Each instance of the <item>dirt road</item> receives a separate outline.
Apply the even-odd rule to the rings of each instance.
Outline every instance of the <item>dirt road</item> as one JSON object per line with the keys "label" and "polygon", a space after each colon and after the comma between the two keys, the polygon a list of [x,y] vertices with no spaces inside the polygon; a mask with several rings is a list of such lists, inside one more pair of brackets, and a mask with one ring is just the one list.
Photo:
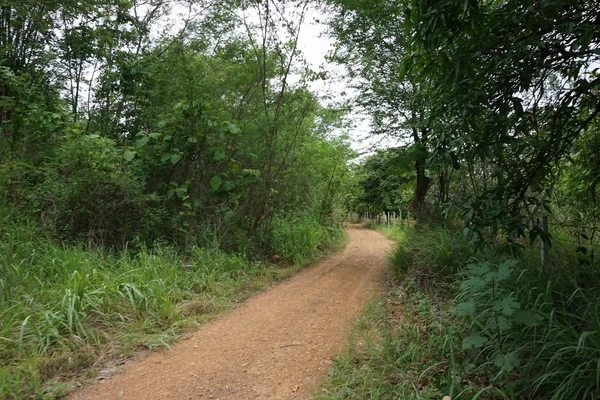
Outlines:
{"label": "dirt road", "polygon": [[351,239],[343,251],[329,256],[320,262],[290,279],[256,296],[226,315],[205,325],[189,339],[172,346],[170,350],[154,353],[143,360],[129,364],[123,373],[73,394],[70,399],[125,399],[130,400],[153,399],[173,400],[178,399],[305,399],[309,397],[310,390],[323,379],[333,356],[340,350],[346,340],[346,333],[352,320],[360,310],[384,272],[385,252],[392,243],[377,232],[352,225],[348,230]]}

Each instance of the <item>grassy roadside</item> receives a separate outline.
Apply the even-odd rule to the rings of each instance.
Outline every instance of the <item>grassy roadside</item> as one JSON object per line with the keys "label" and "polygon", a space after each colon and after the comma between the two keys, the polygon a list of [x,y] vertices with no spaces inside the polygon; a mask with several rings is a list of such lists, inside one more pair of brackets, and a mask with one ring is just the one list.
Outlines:
{"label": "grassy roadside", "polygon": [[399,243],[390,256],[394,266],[387,292],[367,306],[363,317],[352,332],[347,348],[334,364],[331,374],[322,388],[314,396],[319,399],[439,399],[447,395],[454,399],[596,399],[600,394],[600,298],[598,288],[590,278],[583,287],[569,277],[567,266],[572,265],[574,249],[555,248],[553,263],[546,271],[533,264],[538,247],[526,248],[522,258],[514,259],[493,248],[476,250],[460,235],[440,227],[378,229]]}
{"label": "grassy roadside", "polygon": [[169,246],[135,252],[123,251],[118,253],[88,249],[82,246],[59,245],[41,235],[34,225],[11,222],[10,213],[3,213],[0,223],[0,398],[32,398],[49,399],[61,397],[75,384],[94,378],[100,370],[142,352],[168,346],[186,333],[195,330],[200,324],[217,316],[259,291],[290,276],[326,253],[342,247],[348,238],[344,232],[314,233],[315,226],[307,223],[294,230],[288,230],[280,243],[309,235],[320,242],[307,241],[293,253],[287,254],[279,265],[249,260],[241,255],[227,254],[219,250],[195,247],[184,254]]}
{"label": "grassy roadside", "polygon": [[368,303],[361,317],[349,335],[349,341],[343,352],[334,362],[331,373],[323,387],[313,394],[316,400],[353,399],[379,399],[383,400],[404,399],[441,399],[447,392],[449,384],[447,372],[449,368],[450,360],[439,356],[445,352],[447,345],[444,336],[445,324],[444,319],[447,315],[447,304],[443,301],[426,296],[419,291],[414,278],[407,278],[399,285]]}

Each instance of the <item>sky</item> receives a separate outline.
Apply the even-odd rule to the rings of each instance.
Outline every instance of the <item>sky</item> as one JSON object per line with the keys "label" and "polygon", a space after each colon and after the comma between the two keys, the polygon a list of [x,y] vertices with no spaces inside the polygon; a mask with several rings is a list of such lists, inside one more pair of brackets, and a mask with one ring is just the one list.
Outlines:
{"label": "sky", "polygon": [[[299,38],[299,48],[312,69],[319,71],[326,70],[332,78],[328,82],[318,81],[311,85],[311,90],[323,98],[329,96],[336,100],[351,100],[359,94],[351,88],[352,83],[347,76],[345,67],[327,62],[325,57],[335,50],[335,40],[328,33],[327,20],[329,16],[323,15],[322,10],[309,9],[306,21],[301,30]],[[347,117],[353,122],[354,128],[349,132],[352,140],[352,148],[363,155],[373,154],[374,149],[388,147],[396,145],[395,140],[378,137],[374,138],[370,137],[371,128],[369,116],[364,112],[356,110]]]}

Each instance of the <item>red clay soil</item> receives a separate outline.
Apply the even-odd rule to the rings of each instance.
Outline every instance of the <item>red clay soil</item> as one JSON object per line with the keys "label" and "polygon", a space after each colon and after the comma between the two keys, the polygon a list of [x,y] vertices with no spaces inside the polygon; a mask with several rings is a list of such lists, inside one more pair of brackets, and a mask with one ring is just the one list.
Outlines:
{"label": "red clay soil", "polygon": [[154,353],[142,360],[127,364],[123,373],[74,393],[69,399],[123,399],[130,400],[153,399],[309,399],[311,389],[322,381],[334,356],[340,351],[345,342],[348,329],[381,278],[385,268],[385,253],[392,243],[377,232],[358,226],[351,226],[347,229],[351,239],[343,251],[329,256],[320,262],[290,279],[252,298],[242,305],[220,318],[206,324],[188,339],[180,342],[167,350]]}

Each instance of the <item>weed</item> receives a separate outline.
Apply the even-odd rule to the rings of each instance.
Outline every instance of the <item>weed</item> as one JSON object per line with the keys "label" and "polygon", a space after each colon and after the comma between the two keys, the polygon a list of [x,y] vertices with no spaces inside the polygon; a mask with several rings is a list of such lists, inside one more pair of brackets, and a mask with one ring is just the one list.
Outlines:
{"label": "weed", "polygon": [[555,250],[553,262],[544,269],[539,266],[537,246],[527,248],[522,259],[516,260],[492,247],[476,251],[462,237],[444,228],[423,226],[416,229],[405,227],[377,228],[399,242],[391,257],[396,268],[394,284],[381,305],[386,311],[385,317],[370,318],[368,313],[355,331],[351,343],[356,343],[377,328],[377,342],[362,341],[368,345],[363,348],[351,345],[335,363],[331,376],[316,398],[323,399],[396,399],[438,399],[447,394],[454,399],[594,399],[600,397],[600,309],[600,293],[592,280],[585,289],[570,277],[577,268],[577,261],[572,255],[576,250],[563,244]]}
{"label": "weed", "polygon": [[[0,398],[53,398],[61,395],[83,371],[110,359],[126,357],[142,349],[150,351],[160,347],[166,347],[186,331],[230,308],[255,292],[291,275],[300,266],[296,265],[285,268],[271,266],[263,262],[248,260],[245,256],[226,253],[216,248],[194,247],[183,253],[172,247],[157,246],[151,250],[111,252],[79,246],[60,245],[41,235],[35,225],[27,221],[14,222],[11,212],[0,208]],[[286,237],[279,236],[279,247],[289,250],[291,261],[306,262],[314,257],[320,240],[329,239],[323,231],[328,229],[306,223]],[[285,243],[305,234],[311,236],[303,243]]]}

